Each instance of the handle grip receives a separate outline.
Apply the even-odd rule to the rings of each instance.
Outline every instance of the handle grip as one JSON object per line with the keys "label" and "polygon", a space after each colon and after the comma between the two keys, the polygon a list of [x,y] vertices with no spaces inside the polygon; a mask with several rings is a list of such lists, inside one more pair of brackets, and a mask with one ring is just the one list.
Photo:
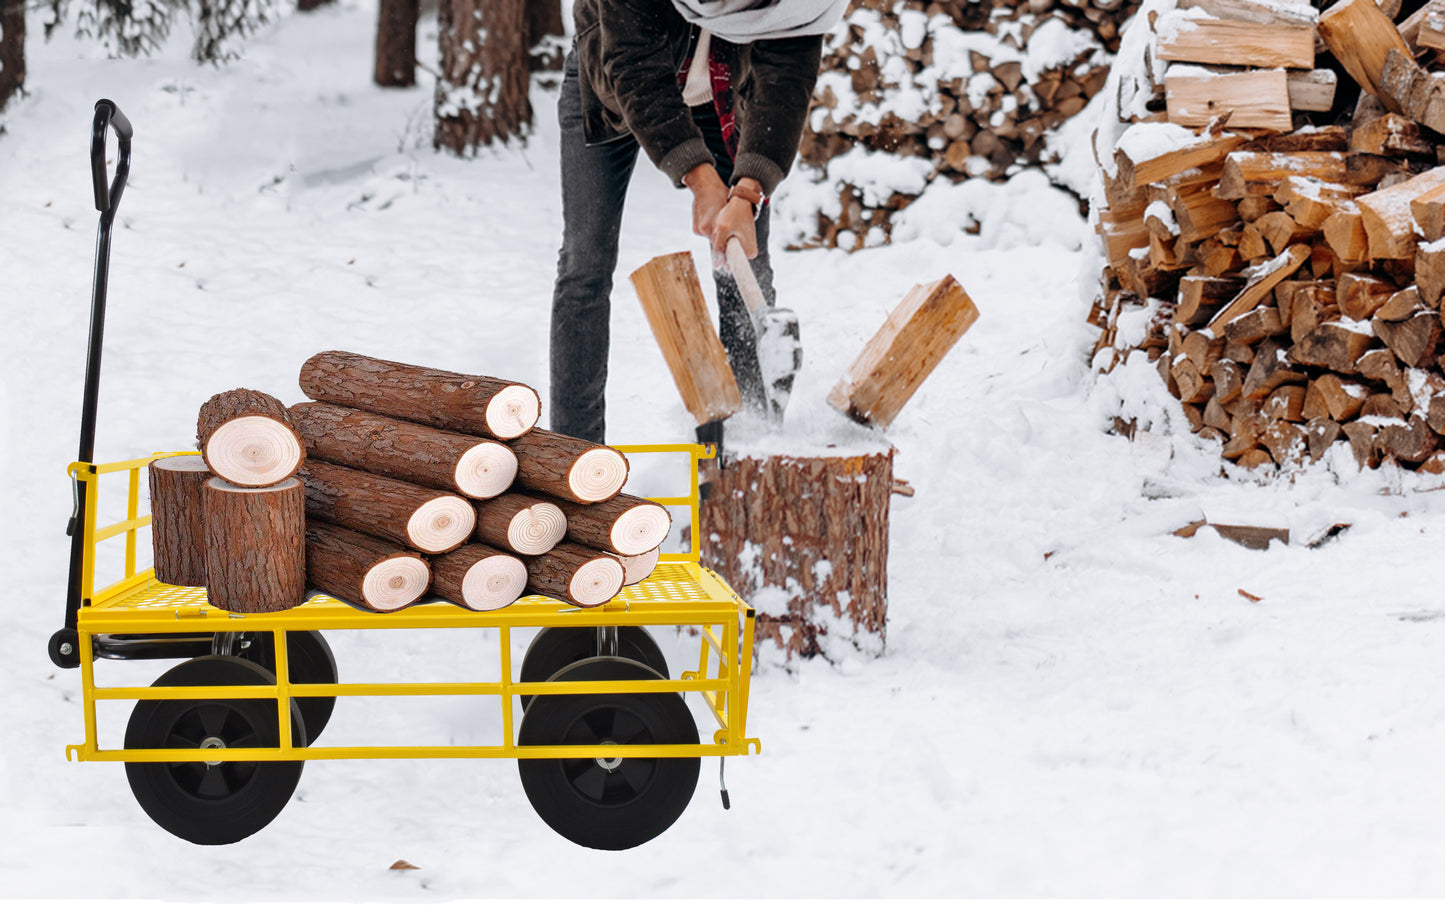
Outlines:
{"label": "handle grip", "polygon": [[[115,103],[107,99],[102,99],[96,102],[92,133],[91,160],[96,207],[99,212],[113,214],[123,192],[129,172],[133,126]],[[106,163],[107,133],[110,128],[114,128],[118,141],[119,153],[114,180],[108,182]]]}
{"label": "handle grip", "polygon": [[735,237],[729,237],[726,247],[726,258],[729,270],[734,277],[750,314],[755,315],[767,305],[761,289],[740,241]]}

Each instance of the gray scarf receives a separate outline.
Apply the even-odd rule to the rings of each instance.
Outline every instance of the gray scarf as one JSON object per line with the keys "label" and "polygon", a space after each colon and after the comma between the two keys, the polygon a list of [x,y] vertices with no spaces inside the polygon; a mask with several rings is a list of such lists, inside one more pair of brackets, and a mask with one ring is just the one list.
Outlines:
{"label": "gray scarf", "polygon": [[686,20],[732,43],[744,44],[759,40],[823,34],[831,30],[841,19],[849,0],[672,0],[674,6]]}

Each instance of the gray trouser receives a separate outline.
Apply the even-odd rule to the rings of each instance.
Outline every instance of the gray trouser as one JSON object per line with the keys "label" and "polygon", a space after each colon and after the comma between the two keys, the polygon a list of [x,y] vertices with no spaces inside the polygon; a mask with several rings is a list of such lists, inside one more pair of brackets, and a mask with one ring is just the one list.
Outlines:
{"label": "gray trouser", "polygon": [[[608,363],[610,302],[625,196],[640,147],[630,134],[605,144],[585,144],[575,49],[567,58],[559,105],[564,232],[551,312],[549,426],[555,431],[602,444],[605,433],[605,387]],[[748,407],[762,408],[762,386],[751,323],[734,279],[725,272],[715,272],[721,340]],[[709,105],[694,108],[694,120],[702,131],[724,182],[729,182],[734,164],[726,153],[716,112]],[[773,274],[767,250],[769,208],[763,206],[756,224],[759,255],[751,263],[768,305],[774,303]]]}

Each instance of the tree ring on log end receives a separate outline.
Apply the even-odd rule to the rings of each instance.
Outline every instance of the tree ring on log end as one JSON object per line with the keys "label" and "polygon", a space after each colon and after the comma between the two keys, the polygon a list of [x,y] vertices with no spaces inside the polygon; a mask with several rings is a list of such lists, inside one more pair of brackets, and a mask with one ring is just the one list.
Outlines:
{"label": "tree ring on log end", "polygon": [[631,586],[645,580],[655,569],[660,559],[660,548],[655,548],[647,552],[633,556],[617,556],[624,569],[623,587]]}
{"label": "tree ring on log end", "polygon": [[397,556],[380,561],[368,571],[362,583],[362,590],[366,607],[383,612],[391,612],[410,605],[424,595],[431,581],[430,569],[425,561],[413,556]]}
{"label": "tree ring on log end", "polygon": [[465,452],[458,460],[454,475],[457,488],[469,496],[481,499],[494,497],[508,490],[517,476],[518,461],[514,453],[506,446],[493,442],[484,442]]}
{"label": "tree ring on log end", "polygon": [[657,548],[666,537],[671,525],[671,515],[663,506],[652,503],[636,505],[622,513],[614,523],[610,536],[612,552],[625,556],[637,556]]}
{"label": "tree ring on log end", "polygon": [[510,439],[523,435],[534,428],[540,416],[540,400],[536,391],[525,385],[510,385],[494,395],[486,406],[485,417],[488,427],[497,438]]}
{"label": "tree ring on log end", "polygon": [[230,420],[217,429],[205,442],[205,461],[216,475],[238,486],[257,487],[273,485],[295,473],[305,454],[299,439],[291,428],[272,418],[259,415],[247,415]]}
{"label": "tree ring on log end", "polygon": [[475,527],[476,515],[471,505],[461,497],[445,495],[431,500],[416,509],[406,524],[407,536],[414,546],[426,553],[440,553],[457,547],[471,535]]}
{"label": "tree ring on log end", "polygon": [[475,563],[465,574],[462,583],[464,605],[473,610],[484,611],[492,610],[507,606],[516,601],[523,593],[527,580],[526,566],[519,558],[503,554],[484,558]]}
{"label": "tree ring on log end", "polygon": [[626,481],[628,473],[628,463],[624,456],[615,449],[599,447],[587,451],[577,458],[568,475],[568,483],[572,491],[584,502],[599,502],[610,498],[619,492]]}
{"label": "tree ring on log end", "polygon": [[607,602],[620,591],[624,578],[622,564],[615,557],[601,556],[587,562],[578,568],[569,584],[568,590],[573,602],[586,606],[595,606]]}
{"label": "tree ring on log end", "polygon": [[538,503],[526,509],[519,510],[509,523],[507,533],[508,544],[515,552],[527,555],[539,555],[550,550],[558,544],[566,533],[567,523],[565,513],[558,507],[549,503]]}

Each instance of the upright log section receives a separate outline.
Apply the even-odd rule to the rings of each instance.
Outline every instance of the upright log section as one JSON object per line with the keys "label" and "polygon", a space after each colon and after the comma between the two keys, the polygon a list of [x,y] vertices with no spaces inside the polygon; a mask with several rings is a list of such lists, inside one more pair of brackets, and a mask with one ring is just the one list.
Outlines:
{"label": "upright log section", "polygon": [[506,492],[517,475],[517,458],[505,444],[350,408],[318,402],[303,402],[290,408],[291,419],[313,458],[427,486],[454,490],[470,497],[484,499]]}
{"label": "upright log section", "polygon": [[300,437],[292,426],[286,408],[279,400],[265,393],[243,388],[217,394],[202,405],[198,416],[197,431],[198,445],[210,470],[219,477],[237,486],[252,487],[270,486],[294,475],[304,459],[306,452]]}
{"label": "upright log section", "polygon": [[711,493],[701,504],[702,562],[725,578],[738,594],[757,608],[757,638],[773,640],[789,658],[838,655],[840,647],[873,656],[881,653],[885,642],[889,524],[893,450],[880,453],[831,457],[772,456],[732,458],[710,477]]}
{"label": "upright log section", "polygon": [[212,476],[202,457],[193,454],[156,459],[148,466],[152,517],[152,538],[155,578],[162,583],[181,586],[202,586],[206,584],[206,555],[203,486]]}
{"label": "upright log section", "polygon": [[297,606],[306,600],[305,494],[303,484],[294,477],[267,488],[241,487],[214,477],[203,486],[205,520],[207,592],[210,604],[238,614],[274,612]]}
{"label": "upright log section", "polygon": [[359,409],[458,432],[506,440],[528,433],[535,425],[540,414],[540,398],[532,387],[485,376],[464,374],[393,362],[348,352],[330,351],[314,355],[302,365],[299,379],[302,390],[316,400]]}
{"label": "upright log section", "polygon": [[427,592],[431,579],[431,572],[425,559],[418,553],[399,549],[391,543],[349,529],[313,520],[306,524],[306,551],[307,581],[313,587],[355,605],[379,612],[393,612],[415,603]]}
{"label": "upright log section", "polygon": [[591,503],[603,501],[616,495],[626,482],[629,466],[626,457],[618,450],[584,440],[544,430],[536,430],[512,442],[512,448],[518,459],[518,486],[578,503]]}
{"label": "upright log section", "polygon": [[468,501],[460,497],[405,482],[314,460],[304,468],[300,475],[305,484],[306,512],[315,519],[352,529],[430,554],[445,552],[458,546],[470,536],[475,526],[475,512]]}

